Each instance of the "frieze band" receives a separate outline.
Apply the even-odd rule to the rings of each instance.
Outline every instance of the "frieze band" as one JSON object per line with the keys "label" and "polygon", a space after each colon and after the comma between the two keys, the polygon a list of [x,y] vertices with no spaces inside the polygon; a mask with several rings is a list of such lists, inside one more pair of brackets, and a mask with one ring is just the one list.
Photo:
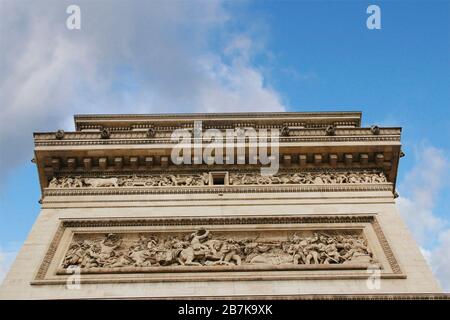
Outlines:
{"label": "frieze band", "polygon": [[[264,176],[258,173],[230,173],[222,180],[222,184],[239,186],[242,185],[308,185],[347,184],[380,184],[388,182],[384,173],[376,171],[365,171],[329,172],[304,172],[286,173],[270,176]],[[70,176],[54,177],[49,183],[48,188],[52,189],[65,188],[93,188],[124,187],[143,187],[190,186],[210,186],[215,185],[210,173],[205,172],[200,174],[172,174],[168,173],[149,175],[138,175],[128,176],[83,178],[80,176]]]}
{"label": "frieze band", "polygon": [[[101,278],[101,274],[119,275],[125,273],[133,274],[148,273],[149,275],[134,281],[162,281],[161,274],[166,273],[174,274],[176,281],[184,281],[181,273],[204,271],[206,275],[213,271],[248,271],[246,278],[253,279],[258,271],[297,271],[296,275],[278,274],[270,276],[275,278],[292,277],[301,277],[307,279],[317,277],[335,278],[350,277],[364,277],[365,273],[357,274],[353,273],[343,274],[338,270],[350,270],[366,269],[368,265],[378,265],[378,257],[373,255],[372,245],[377,242],[393,272],[382,273],[382,277],[401,278],[405,277],[374,215],[320,215],[316,216],[199,217],[112,219],[70,219],[62,221],[54,237],[32,284],[58,284],[66,278],[61,278],[71,268],[79,266],[82,274],[92,275],[100,278],[82,278],[83,283],[109,282],[111,278]],[[376,236],[369,244],[361,228],[371,225]],[[325,274],[315,274],[301,273],[303,270],[330,271]],[[279,225],[275,228],[256,230],[255,226],[260,225]],[[72,233],[68,242],[62,241],[65,232]],[[328,224],[327,228],[309,228],[313,225]],[[240,227],[230,229],[221,229],[225,225],[235,225]],[[131,281],[127,278],[114,278],[114,281]],[[232,278],[208,276],[213,280]],[[49,267],[56,263],[53,273],[49,272]],[[139,228],[123,231],[116,228]],[[58,251],[60,258],[56,261],[55,256]],[[300,224],[300,229],[294,224]]]}
{"label": "frieze band", "polygon": [[122,235],[118,233],[82,235],[75,235],[62,264],[62,269],[69,269],[75,267],[80,267],[82,271],[91,271],[98,272],[105,271],[118,272],[128,267],[129,272],[133,272],[133,268],[147,268],[150,273],[152,268],[162,272],[167,267],[182,268],[186,266],[196,266],[202,270],[204,266],[214,266],[221,271],[226,270],[231,266],[261,265],[268,267],[279,265],[324,265],[337,264],[366,265],[374,263],[374,259],[365,239],[361,234],[353,234],[324,230],[313,232],[308,235],[292,232],[288,235],[279,236],[275,235],[269,236],[263,232],[255,232],[247,231],[244,235],[236,232],[219,233],[210,231],[204,228],[200,228],[191,233],[171,234],[152,233],[128,234]]}

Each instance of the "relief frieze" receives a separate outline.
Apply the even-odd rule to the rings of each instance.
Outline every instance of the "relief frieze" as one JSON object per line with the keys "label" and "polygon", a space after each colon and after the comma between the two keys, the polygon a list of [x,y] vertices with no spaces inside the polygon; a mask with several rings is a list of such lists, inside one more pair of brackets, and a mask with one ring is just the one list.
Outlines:
{"label": "relief frieze", "polygon": [[139,233],[75,234],[61,263],[61,273],[68,269],[79,266],[83,272],[94,273],[127,271],[132,273],[134,269],[144,269],[148,272],[156,271],[163,272],[168,269],[179,270],[188,267],[208,271],[232,269],[243,269],[247,266],[263,266],[269,269],[282,266],[292,267],[299,266],[308,266],[312,267],[320,265],[325,268],[334,265],[353,266],[351,265],[366,266],[375,262],[372,252],[362,234],[355,231],[319,230],[311,231],[272,231],[267,232],[245,231],[209,231],[203,227],[191,232],[165,233]]}
{"label": "relief frieze", "polygon": [[[380,184],[389,182],[383,172],[363,170],[365,171],[331,172],[303,172],[281,173],[270,176],[264,176],[257,172],[240,173],[230,172],[223,184],[236,186],[243,185],[308,185],[347,184]],[[127,187],[151,187],[198,186],[209,186],[216,185],[208,172],[196,174],[175,174],[168,173],[148,175],[117,176],[115,177],[92,177],[86,178],[79,176],[66,176],[54,177],[49,183],[48,188],[56,189],[59,188],[94,188]]]}

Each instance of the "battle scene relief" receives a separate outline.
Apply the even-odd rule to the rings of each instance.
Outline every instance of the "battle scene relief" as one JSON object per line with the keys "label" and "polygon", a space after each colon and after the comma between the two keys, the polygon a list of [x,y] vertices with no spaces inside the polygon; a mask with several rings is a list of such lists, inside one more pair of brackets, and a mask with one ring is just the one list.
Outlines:
{"label": "battle scene relief", "polygon": [[178,269],[188,267],[201,270],[206,267],[210,270],[215,268],[226,269],[233,269],[248,266],[259,266],[274,267],[278,266],[351,265],[367,265],[375,262],[372,251],[362,233],[354,230],[345,231],[339,230],[307,230],[247,231],[211,231],[205,228],[199,228],[190,232],[116,233],[75,233],[61,264],[61,269],[79,267],[85,271],[120,270],[124,268],[128,270],[144,268],[150,272],[155,268],[163,272],[165,268]]}

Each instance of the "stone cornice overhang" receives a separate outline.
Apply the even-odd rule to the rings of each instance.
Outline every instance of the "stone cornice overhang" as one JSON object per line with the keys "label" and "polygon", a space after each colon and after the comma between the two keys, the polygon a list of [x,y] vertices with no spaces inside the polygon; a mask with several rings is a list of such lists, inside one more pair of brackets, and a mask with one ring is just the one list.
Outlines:
{"label": "stone cornice overhang", "polygon": [[157,126],[177,126],[186,124],[188,125],[195,121],[202,121],[207,125],[217,126],[231,124],[235,125],[244,124],[265,125],[282,125],[285,123],[298,124],[308,126],[313,125],[313,126],[334,124],[360,127],[361,123],[361,112],[349,111],[343,111],[341,112],[268,112],[236,113],[208,113],[170,114],[147,114],[95,115],[74,115],[75,127],[77,131],[91,127],[92,128],[98,127],[117,128]]}
{"label": "stone cornice overhang", "polygon": [[[158,133],[155,137],[149,138],[145,131],[111,132],[109,139],[101,139],[101,132],[68,132],[64,133],[64,139],[60,140],[55,137],[55,132],[44,132],[34,133],[35,147],[66,146],[97,145],[116,145],[127,144],[132,145],[147,144],[151,145],[166,144],[177,144],[171,140],[171,129],[166,132]],[[294,129],[289,132],[289,136],[283,136],[279,137],[280,142],[285,143],[291,142],[296,143],[309,142],[313,143],[320,142],[343,142],[400,141],[401,128],[395,127],[391,128],[380,128],[380,132],[376,135],[372,133],[370,128],[351,128],[335,129],[335,133],[331,136],[326,134],[323,128],[311,129]]]}
{"label": "stone cornice overhang", "polygon": [[[97,145],[87,144],[66,146],[37,146],[35,150],[35,157],[38,167],[42,188],[46,187],[52,177],[59,174],[87,174],[91,173],[99,175],[103,173],[114,174],[129,174],[133,173],[142,174],[163,171],[181,172],[198,171],[246,170],[259,168],[257,165],[242,165],[238,167],[231,165],[207,165],[175,166],[170,163],[170,155],[173,144],[101,144]],[[395,184],[396,175],[401,145],[398,140],[358,141],[336,141],[337,139],[326,141],[309,141],[305,142],[285,141],[281,138],[280,147],[280,166],[281,170],[298,169],[381,169],[386,175],[389,182]],[[107,165],[103,168],[99,167],[99,159],[105,159]],[[137,164],[131,164],[131,158],[137,159]],[[85,161],[92,163],[88,169]],[[146,164],[147,159],[151,159],[151,164]],[[74,162],[73,167],[70,167],[69,161]],[[119,158],[120,164],[115,163]]]}
{"label": "stone cornice overhang", "polygon": [[[56,132],[43,132],[34,134],[35,148],[34,160],[38,167],[40,181],[42,190],[48,186],[49,180],[58,175],[78,175],[91,174],[99,176],[119,174],[142,174],[160,172],[184,172],[250,169],[258,169],[258,165],[189,165],[176,166],[171,163],[170,155],[175,143],[169,138],[172,130],[179,127],[188,128],[180,124],[179,119],[188,119],[192,124],[192,119],[215,119],[209,123],[221,129],[236,126],[236,119],[242,119],[243,123],[249,119],[264,120],[255,127],[280,129],[283,125],[289,125],[289,133],[279,137],[280,165],[281,170],[342,169],[381,169],[386,175],[389,182],[395,185],[398,163],[401,155],[400,142],[401,128],[378,128],[376,133],[370,128],[359,128],[361,114],[358,112],[336,113],[272,113],[165,115],[125,115],[75,116],[77,127],[85,125],[88,121],[109,123],[111,129],[107,138],[102,137],[100,128],[73,132],[64,132],[62,137],[58,137]],[[152,124],[156,118],[168,126],[158,127],[154,135],[149,136],[146,128],[131,129],[123,127],[124,122],[135,123],[140,119]],[[333,134],[327,133],[324,127],[330,119],[335,120]],[[307,126],[296,126],[296,118],[301,118],[303,124],[307,118],[313,119]],[[335,125],[339,119],[343,123],[353,122],[359,126],[350,127]],[[168,121],[174,121],[171,128]],[[323,124],[318,120],[326,120]]]}

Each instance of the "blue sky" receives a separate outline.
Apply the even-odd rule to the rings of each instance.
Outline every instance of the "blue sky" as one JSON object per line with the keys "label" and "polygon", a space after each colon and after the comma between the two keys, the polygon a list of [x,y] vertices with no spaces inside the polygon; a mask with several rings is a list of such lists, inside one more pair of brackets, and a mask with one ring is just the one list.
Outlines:
{"label": "blue sky", "polygon": [[[450,98],[450,1],[194,1],[154,1],[144,4],[132,0],[126,5],[117,1],[40,1],[38,6],[32,1],[3,1],[0,11],[0,110],[4,126],[0,130],[1,169],[5,172],[1,189],[0,226],[0,276],[4,273],[18,248],[25,239],[39,211],[38,201],[40,194],[35,167],[30,162],[32,155],[32,131],[73,129],[71,116],[76,113],[190,112],[219,111],[308,111],[359,110],[363,112],[363,125],[403,126],[403,148],[407,156],[401,160],[398,184],[400,210],[444,288],[450,291],[450,273],[445,266],[450,262],[450,235],[449,186],[450,118],[448,114]],[[82,16],[81,30],[71,31],[65,28],[66,6],[75,2],[80,5]],[[368,30],[366,9],[372,3],[381,7],[381,30]]]}

